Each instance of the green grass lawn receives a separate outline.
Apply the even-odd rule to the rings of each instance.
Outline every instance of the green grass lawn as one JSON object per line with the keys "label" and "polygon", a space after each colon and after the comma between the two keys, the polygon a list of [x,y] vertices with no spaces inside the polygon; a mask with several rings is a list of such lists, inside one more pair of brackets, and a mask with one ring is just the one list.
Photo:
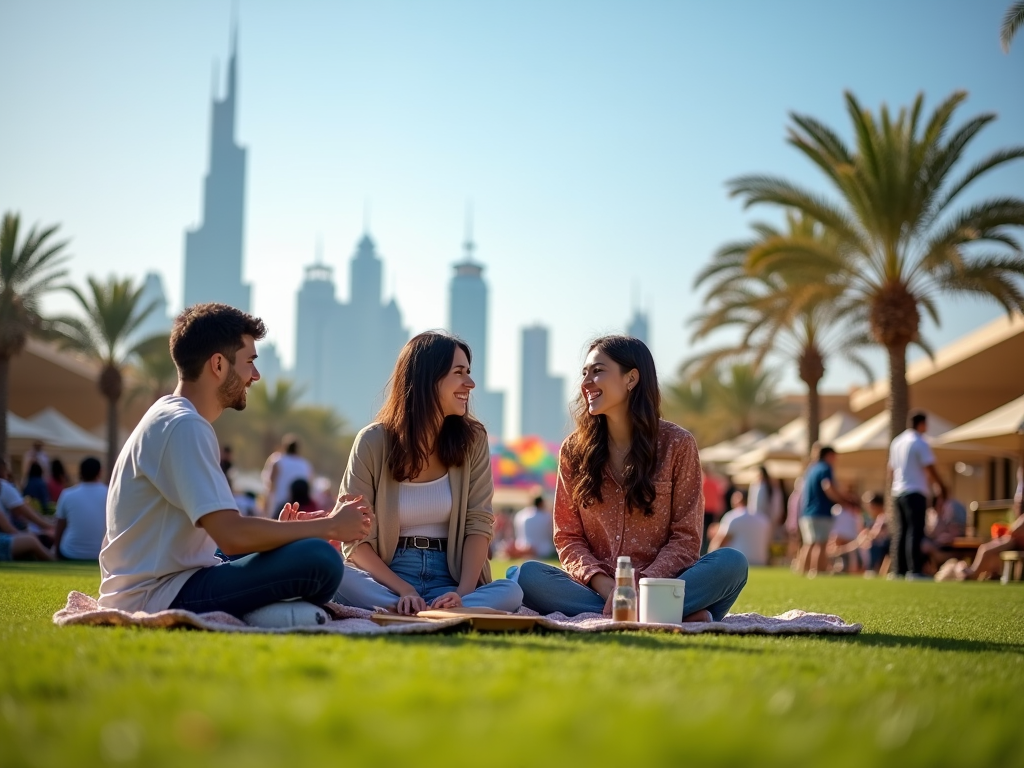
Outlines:
{"label": "green grass lawn", "polygon": [[776,614],[792,608],[836,613],[865,627],[854,637],[672,636],[650,633],[578,636],[547,634],[477,634],[363,639],[317,636],[238,636],[197,632],[54,627],[50,619],[72,589],[96,594],[98,569],[76,564],[7,564],[0,565],[0,765],[78,766],[467,765],[658,765],[1001,766],[1024,765],[1024,589],[1018,585],[905,583],[838,577],[808,581],[778,569],[756,569],[734,610]]}

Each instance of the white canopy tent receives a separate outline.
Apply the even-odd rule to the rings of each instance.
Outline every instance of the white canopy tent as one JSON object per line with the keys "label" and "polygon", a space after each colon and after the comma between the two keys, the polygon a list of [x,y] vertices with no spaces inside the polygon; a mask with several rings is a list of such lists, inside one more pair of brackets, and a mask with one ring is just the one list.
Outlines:
{"label": "white canopy tent", "polygon": [[1004,453],[1016,452],[1019,458],[1020,466],[1024,466],[1024,395],[990,412],[945,433],[936,441],[939,446],[968,443]]}
{"label": "white canopy tent", "polygon": [[107,441],[83,429],[52,407],[48,407],[31,417],[28,422],[45,431],[49,434],[49,438],[43,438],[47,445],[57,448],[64,448],[81,452],[95,452],[101,457],[105,456],[107,445]]}

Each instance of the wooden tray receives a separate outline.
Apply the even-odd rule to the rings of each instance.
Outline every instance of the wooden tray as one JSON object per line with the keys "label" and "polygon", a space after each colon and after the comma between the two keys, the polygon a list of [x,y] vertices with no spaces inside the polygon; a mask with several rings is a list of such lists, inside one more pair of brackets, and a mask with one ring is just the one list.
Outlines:
{"label": "wooden tray", "polygon": [[446,620],[459,619],[470,625],[472,629],[485,632],[518,631],[528,631],[536,627],[539,617],[514,615],[485,609],[460,609],[431,610],[422,611],[415,616],[407,616],[385,613],[375,613],[369,618],[379,625],[386,626],[390,624],[411,623],[435,623]]}

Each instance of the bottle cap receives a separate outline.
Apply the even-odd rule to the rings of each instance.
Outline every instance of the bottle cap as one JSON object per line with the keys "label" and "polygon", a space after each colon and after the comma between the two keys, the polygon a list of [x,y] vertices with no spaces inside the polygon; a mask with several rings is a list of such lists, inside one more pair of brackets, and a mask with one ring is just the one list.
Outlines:
{"label": "bottle cap", "polygon": [[631,568],[631,558],[628,556],[619,556],[617,559],[617,568]]}

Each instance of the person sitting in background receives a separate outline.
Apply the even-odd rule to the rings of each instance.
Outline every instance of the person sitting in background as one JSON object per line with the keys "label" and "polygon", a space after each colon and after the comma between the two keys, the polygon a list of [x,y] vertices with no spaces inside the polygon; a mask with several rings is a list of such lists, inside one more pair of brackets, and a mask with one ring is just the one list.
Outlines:
{"label": "person sitting in background", "polygon": [[62,493],[57,503],[54,552],[60,559],[97,561],[105,533],[107,486],[100,481],[101,465],[99,459],[88,457],[81,462],[79,472],[80,483]]}
{"label": "person sitting in background", "polygon": [[319,508],[312,499],[310,492],[310,486],[307,480],[300,478],[292,482],[290,488],[290,495],[289,502],[293,504],[297,505],[298,511],[302,512],[315,511]]}
{"label": "person sitting in background", "polygon": [[535,557],[543,559],[552,558],[555,554],[553,539],[553,518],[551,513],[544,509],[544,498],[538,495],[530,505],[517,512],[514,519],[515,537],[514,552],[510,551],[508,557]]}
{"label": "person sitting in background", "polygon": [[52,461],[50,476],[47,481],[47,487],[50,501],[55,504],[58,502],[61,495],[64,490],[72,485],[68,477],[62,461],[58,458]]}
{"label": "person sitting in background", "polygon": [[970,566],[955,558],[951,558],[942,565],[935,577],[935,581],[964,580],[983,580],[999,576],[1002,566],[1000,554],[1005,551],[1024,550],[1024,484],[1024,466],[1018,469],[1018,483],[1014,498],[1013,510],[1016,516],[1007,533],[981,545],[978,549],[974,561]]}
{"label": "person sitting in background", "polygon": [[867,568],[864,572],[864,577],[884,576],[888,572],[891,541],[888,526],[884,497],[879,493],[865,493],[863,501],[873,522],[870,526],[862,530],[855,540],[842,546],[830,545],[828,552],[829,557],[839,557],[857,552],[861,552],[862,558],[867,564]]}
{"label": "person sitting in background", "polygon": [[749,565],[767,565],[769,561],[769,551],[772,528],[771,521],[768,516],[746,504],[747,500],[746,494],[741,490],[737,490],[732,495],[730,511],[724,515],[707,550],[712,552],[727,546],[740,551],[746,556]]}
{"label": "person sitting in background", "polygon": [[861,546],[859,538],[864,529],[863,515],[859,505],[852,503],[853,496],[852,492],[848,492],[848,498],[841,504],[833,508],[833,518],[832,529],[827,547],[830,554],[843,548],[843,553],[833,557],[839,561],[834,564],[833,570],[839,569],[846,573],[859,573],[864,569],[860,557]]}
{"label": "person sitting in background", "polygon": [[[21,469],[23,473],[27,472],[33,463],[37,463],[42,467],[43,471],[44,477],[50,477],[51,462],[49,457],[44,450],[44,443],[38,440],[33,442],[32,447],[24,453],[22,460]],[[29,479],[26,473],[24,479]]]}
{"label": "person sitting in background", "polygon": [[50,501],[49,493],[42,466],[37,462],[33,462],[28,471],[27,479],[22,489],[22,495],[27,499],[31,499],[39,511],[45,513],[48,509]]}
{"label": "person sitting in background", "polygon": [[9,470],[6,461],[0,457],[0,507],[6,514],[10,523],[18,530],[27,531],[36,535],[47,548],[52,543],[54,531],[52,523],[29,505],[10,480]]}
{"label": "person sitting in background", "polygon": [[309,483],[313,476],[313,469],[309,461],[300,455],[299,439],[294,435],[288,434],[282,438],[281,450],[274,453],[268,458],[262,474],[267,490],[267,497],[270,503],[269,516],[277,518],[284,504],[288,503],[291,496],[291,486],[294,481],[302,479]]}
{"label": "person sitting in background", "polygon": [[964,536],[966,531],[966,510],[958,500],[954,499],[938,500],[937,507],[930,508],[926,513],[925,536],[922,542],[922,551],[927,559],[927,565],[936,570],[951,556],[955,556],[956,551],[952,546],[955,539]]}
{"label": "person sitting in background", "polygon": [[5,460],[0,457],[0,561],[35,559],[33,560],[51,560],[55,559],[50,549],[33,533],[19,530],[13,523],[14,514],[30,519],[37,515],[24,501],[14,485],[8,481],[8,468]]}

